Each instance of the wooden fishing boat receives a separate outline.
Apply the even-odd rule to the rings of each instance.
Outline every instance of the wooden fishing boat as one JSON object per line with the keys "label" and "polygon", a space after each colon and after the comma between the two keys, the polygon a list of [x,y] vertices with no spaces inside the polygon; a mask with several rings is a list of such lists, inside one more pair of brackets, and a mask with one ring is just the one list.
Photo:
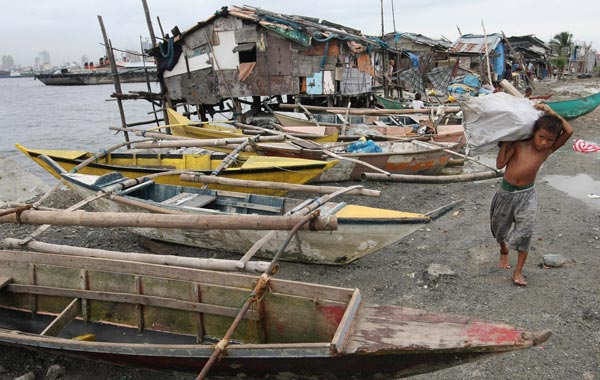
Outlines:
{"label": "wooden fishing boat", "polygon": [[[214,351],[216,342],[224,336],[241,304],[246,300],[260,277],[120,260],[70,256],[22,251],[0,250],[0,343],[58,354],[131,366],[198,374]],[[278,379],[285,378],[303,380],[326,379],[375,379],[403,377],[458,365],[491,355],[528,348],[546,341],[552,333],[531,333],[506,324],[388,305],[375,305],[362,301],[360,290],[267,278],[269,291],[257,299],[257,306],[246,313],[220,360],[215,362],[208,374],[213,378]]]}
{"label": "wooden fishing boat", "polygon": [[407,100],[389,99],[380,95],[374,94],[377,103],[382,107],[386,109],[410,109],[411,107],[411,101]]}
{"label": "wooden fishing boat", "polygon": [[[186,170],[200,172],[210,175],[212,171],[220,165],[225,155],[221,153],[188,154],[130,153],[111,153],[98,159],[78,171],[87,174],[100,175],[117,171],[130,178],[137,178],[142,176],[175,170]],[[252,156],[245,161],[229,166],[218,175],[229,178],[303,184],[317,177],[324,172],[338,163],[332,162],[280,157],[268,157]],[[68,172],[87,159],[94,156],[94,153],[75,150],[40,150],[28,149],[16,143],[16,147],[54,176],[60,180],[60,175],[42,159],[43,155],[48,156]],[[216,185],[210,185],[209,188],[246,192],[255,192],[272,195],[284,195],[286,190],[258,189],[249,189],[242,187],[235,187]],[[190,185],[179,180],[179,175],[155,178],[157,182],[174,185]]]}
{"label": "wooden fishing boat", "polygon": [[530,96],[529,99],[532,100],[548,100],[554,94],[546,94],[544,95],[540,95]]}
{"label": "wooden fishing boat", "polygon": [[277,111],[272,114],[281,125],[288,127],[295,126],[316,126],[320,125],[329,126],[333,126],[340,128],[345,124],[350,127],[357,126],[384,126],[413,127],[418,126],[421,121],[430,120],[427,114],[418,114],[404,115],[400,114],[388,115],[347,114],[347,121],[346,116],[342,114],[330,113],[318,113],[312,114],[312,120],[307,119],[298,113]]}
{"label": "wooden fishing boat", "polygon": [[292,125],[315,126],[319,125],[336,126],[340,129],[344,128],[345,133],[339,136],[340,140],[349,140],[354,139],[358,136],[367,136],[375,140],[407,139],[431,140],[437,142],[451,142],[460,143],[462,147],[466,142],[463,124],[439,124],[435,132],[431,134],[420,135],[416,132],[421,122],[430,123],[428,115],[348,115],[348,123],[345,127],[338,114],[313,114],[314,120],[303,119],[288,112],[274,112],[274,115],[282,125]]}
{"label": "wooden fishing boat", "polygon": [[[253,137],[254,135],[248,134],[243,130],[229,126],[204,123],[199,125],[193,122],[188,118],[171,109],[168,109],[169,125],[163,126],[170,128],[172,134],[176,136],[189,137],[200,139],[213,139],[228,138]],[[296,136],[318,142],[334,142],[338,140],[339,132],[335,126],[325,126],[308,130],[302,126],[293,126],[283,128],[282,132],[290,133]]]}
{"label": "wooden fishing boat", "polygon": [[600,91],[598,93],[584,97],[568,100],[560,101],[544,102],[565,119],[572,119],[586,114],[592,111],[600,105]]}
{"label": "wooden fishing boat", "polygon": [[[342,202],[327,202],[319,207],[320,216],[336,216],[338,228],[334,231],[299,231],[296,238],[288,245],[282,260],[323,264],[346,264],[393,244],[422,227],[438,215],[431,216],[415,213],[353,205]],[[298,199],[221,191],[184,186],[172,186],[146,181],[137,186],[116,192],[132,202],[116,202],[108,196],[89,203],[99,212],[150,212],[154,210],[171,210],[200,215],[231,215],[252,214],[281,216],[296,210],[303,203]],[[244,254],[264,235],[264,231],[249,230],[227,230],[219,229],[205,230],[150,228],[132,228],[133,232],[154,239],[203,248]],[[100,177],[75,173],[63,173],[62,177],[65,183],[84,199],[102,190],[108,191],[126,178],[117,173],[111,173]],[[271,240],[265,243],[256,255],[262,257],[272,257],[287,237],[287,231],[277,231]]]}

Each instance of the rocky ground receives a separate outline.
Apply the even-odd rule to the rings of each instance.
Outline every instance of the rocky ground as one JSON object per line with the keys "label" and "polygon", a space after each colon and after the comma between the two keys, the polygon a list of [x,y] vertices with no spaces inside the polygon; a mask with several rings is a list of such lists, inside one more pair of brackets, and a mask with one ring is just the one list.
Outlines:
{"label": "rocky ground", "polygon": [[[547,343],[531,349],[491,357],[480,361],[414,377],[414,379],[486,379],[577,379],[600,380],[600,199],[580,197],[557,189],[555,178],[563,178],[564,183],[573,182],[575,176],[589,179],[583,193],[600,194],[600,153],[578,153],[571,148],[574,137],[600,144],[600,109],[573,121],[575,135],[567,145],[549,158],[538,175],[536,183],[538,194],[538,223],[531,252],[525,270],[528,287],[517,287],[511,282],[511,271],[497,269],[498,249],[489,231],[488,215],[490,203],[499,180],[438,185],[367,183],[367,187],[383,190],[380,198],[346,197],[345,201],[373,206],[419,212],[425,212],[457,199],[465,199],[457,213],[449,214],[394,245],[349,265],[333,267],[284,263],[277,275],[282,278],[346,287],[359,287],[366,302],[421,308],[434,312],[458,314],[508,323],[533,331],[550,329],[555,333]],[[72,380],[89,379],[191,379],[195,377],[166,371],[158,373],[41,354],[11,347],[2,347],[0,357],[0,380],[14,379],[31,372],[39,379],[44,378],[53,364],[59,364],[48,377]],[[45,234],[41,241],[118,250],[143,252],[142,239],[121,229],[87,229],[62,227]],[[538,83],[533,95],[559,91],[552,100],[574,95],[569,92],[586,85],[600,88],[598,79]],[[33,228],[29,226],[0,225],[0,237],[24,237]],[[566,264],[560,268],[546,269],[541,264],[545,254],[560,254],[566,258]],[[61,191],[51,199],[50,205],[63,206],[76,202],[68,191]],[[426,273],[431,264],[440,264],[449,271],[436,278]],[[178,253],[214,257],[213,252],[177,247]],[[510,262],[515,265],[517,255],[511,251]]]}

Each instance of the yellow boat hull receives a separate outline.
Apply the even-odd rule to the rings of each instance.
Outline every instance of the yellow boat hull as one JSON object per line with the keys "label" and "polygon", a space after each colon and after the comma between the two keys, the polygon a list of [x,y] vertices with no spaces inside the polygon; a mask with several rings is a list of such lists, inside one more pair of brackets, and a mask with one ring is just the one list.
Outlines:
{"label": "yellow boat hull", "polygon": [[[130,178],[136,178],[152,174],[174,170],[187,170],[195,172],[202,172],[208,175],[223,161],[215,158],[208,154],[166,154],[144,153],[110,153],[77,171],[84,174],[102,175],[110,172],[117,171]],[[254,156],[235,167],[229,167],[221,172],[218,176],[244,180],[254,180],[303,184],[317,177],[338,163],[313,160],[295,159],[272,157]],[[78,165],[86,159],[94,155],[90,152],[74,150],[40,150],[28,149],[16,143],[17,148],[59,180],[61,175],[40,157],[43,155],[47,156],[67,171],[71,171]],[[246,192],[268,195],[285,195],[286,190],[261,189],[229,186],[223,185],[208,185],[212,189]],[[158,176],[154,182],[165,184],[184,186],[203,186],[203,184],[180,181],[179,175]]]}

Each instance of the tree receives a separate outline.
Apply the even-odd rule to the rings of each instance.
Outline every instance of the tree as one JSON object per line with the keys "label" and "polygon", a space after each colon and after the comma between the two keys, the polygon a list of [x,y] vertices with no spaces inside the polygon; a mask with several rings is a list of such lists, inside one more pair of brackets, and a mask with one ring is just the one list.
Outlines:
{"label": "tree", "polygon": [[562,79],[562,73],[567,64],[567,59],[566,57],[558,56],[559,57],[555,57],[551,58],[551,62],[553,66],[557,68],[558,72],[558,79]]}
{"label": "tree", "polygon": [[555,35],[551,41],[549,43],[558,47],[559,56],[563,47],[571,47],[573,43],[573,34],[567,31],[563,31]]}

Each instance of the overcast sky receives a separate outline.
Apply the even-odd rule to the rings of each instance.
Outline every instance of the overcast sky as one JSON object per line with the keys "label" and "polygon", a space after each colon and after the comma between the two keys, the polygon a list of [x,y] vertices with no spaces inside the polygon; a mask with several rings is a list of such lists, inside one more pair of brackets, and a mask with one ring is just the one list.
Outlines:
{"label": "overcast sky", "polygon": [[[105,53],[101,44],[103,40],[97,16],[101,15],[109,37],[115,48],[139,50],[140,36],[147,37],[148,33],[141,0],[18,0],[6,5],[0,15],[0,56],[11,55],[17,65],[27,66],[32,64],[40,51],[47,51],[54,66],[69,61],[80,62],[83,55],[95,61]],[[434,38],[445,37],[453,41],[459,36],[458,28],[465,34],[483,34],[482,20],[487,33],[504,31],[507,36],[533,34],[547,43],[558,32],[567,31],[573,34],[575,40],[592,44],[600,52],[600,0],[573,0],[569,1],[547,0],[383,0],[385,32],[397,31],[418,33]],[[381,31],[381,0],[271,0],[234,2],[190,0],[147,0],[156,35],[161,32],[156,21],[158,16],[166,34],[176,25],[183,31],[209,17],[217,10],[226,5],[250,5],[281,13],[317,17],[358,29],[366,34],[379,35]]]}

